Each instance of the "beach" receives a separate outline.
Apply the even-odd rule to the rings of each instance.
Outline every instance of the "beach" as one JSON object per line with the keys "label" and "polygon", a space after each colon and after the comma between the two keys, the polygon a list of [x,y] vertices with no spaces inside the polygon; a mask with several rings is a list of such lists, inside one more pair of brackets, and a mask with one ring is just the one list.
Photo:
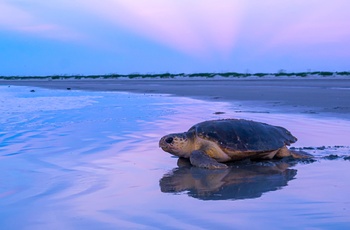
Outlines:
{"label": "beach", "polygon": [[[0,222],[3,229],[41,229],[45,228],[64,229],[215,229],[267,229],[273,226],[277,229],[335,229],[350,229],[350,217],[349,180],[344,180],[344,175],[349,174],[350,152],[350,122],[349,115],[350,81],[345,79],[177,79],[50,80],[40,80],[0,81],[0,185]],[[166,134],[184,132],[197,123],[207,120],[227,118],[247,119],[284,127],[299,139],[289,147],[312,154],[314,159],[299,162],[292,159],[230,162],[226,170],[209,170],[190,166],[189,161],[175,157],[159,148],[159,139]]]}
{"label": "beach", "polygon": [[184,97],[188,97],[213,101],[222,101],[239,103],[244,105],[257,106],[277,110],[288,113],[306,113],[332,116],[345,118],[349,119],[350,109],[350,79],[326,78],[310,79],[294,78],[290,79],[286,78],[278,79],[207,79],[114,79],[110,80],[106,79],[62,80],[6,80],[0,81],[1,85],[17,85],[39,87],[43,87],[53,89],[64,89],[102,91],[118,91],[148,94],[167,94]]}

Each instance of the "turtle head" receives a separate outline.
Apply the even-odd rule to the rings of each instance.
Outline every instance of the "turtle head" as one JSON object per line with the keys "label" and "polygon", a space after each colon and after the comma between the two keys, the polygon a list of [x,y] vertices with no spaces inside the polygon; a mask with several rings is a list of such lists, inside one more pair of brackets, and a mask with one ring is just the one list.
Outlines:
{"label": "turtle head", "polygon": [[192,142],[190,138],[189,139],[187,133],[177,133],[175,134],[170,134],[165,136],[160,139],[159,143],[159,147],[163,149],[164,151],[179,157],[189,158],[190,155],[193,150],[192,146]]}

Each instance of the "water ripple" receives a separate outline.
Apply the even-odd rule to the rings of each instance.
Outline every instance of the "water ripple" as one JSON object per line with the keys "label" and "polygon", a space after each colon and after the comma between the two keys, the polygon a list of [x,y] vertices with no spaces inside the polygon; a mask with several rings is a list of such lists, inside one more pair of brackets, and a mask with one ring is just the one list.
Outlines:
{"label": "water ripple", "polygon": [[[0,222],[4,229],[34,229],[51,228],[64,229],[167,228],[229,228],[233,226],[266,228],[272,226],[286,228],[288,223],[293,223],[293,227],[311,227],[327,224],[331,226],[346,227],[350,217],[348,213],[350,202],[347,192],[350,188],[349,182],[343,178],[349,171],[349,148],[350,121],[299,114],[260,113],[258,108],[251,108],[228,103],[212,102],[181,98],[122,93],[48,90],[36,88],[33,94],[28,87],[1,87],[0,95],[0,111]],[[220,118],[243,118],[256,120],[286,127],[299,138],[294,148],[300,148],[317,156],[318,160],[312,164],[280,162],[281,167],[273,163],[232,164],[229,170],[221,172],[207,171],[178,164],[177,160],[157,147],[159,138],[167,133],[186,131],[194,124],[200,121]],[[251,219],[260,224],[251,223]]]}

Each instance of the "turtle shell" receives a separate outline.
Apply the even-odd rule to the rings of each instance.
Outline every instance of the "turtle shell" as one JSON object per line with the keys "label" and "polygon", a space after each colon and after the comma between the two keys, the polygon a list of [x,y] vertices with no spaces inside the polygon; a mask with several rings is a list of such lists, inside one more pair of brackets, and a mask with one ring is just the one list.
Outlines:
{"label": "turtle shell", "polygon": [[258,122],[241,119],[225,119],[221,120],[214,120],[202,122],[190,127],[189,132],[194,132],[199,137],[217,143],[223,150],[227,149],[227,150],[247,152],[263,152],[276,150],[286,145],[296,142],[297,138],[292,135],[287,129],[280,127]]}

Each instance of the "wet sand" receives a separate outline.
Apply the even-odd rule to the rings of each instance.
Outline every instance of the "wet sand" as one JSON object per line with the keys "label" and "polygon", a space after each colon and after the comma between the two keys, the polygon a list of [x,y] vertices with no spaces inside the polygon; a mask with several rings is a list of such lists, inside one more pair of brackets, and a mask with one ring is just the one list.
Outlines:
{"label": "wet sand", "polygon": [[[350,229],[350,199],[348,193],[350,189],[350,181],[343,178],[349,173],[349,152],[350,120],[332,119],[308,116],[301,114],[277,114],[237,113],[230,108],[230,103],[155,95],[72,90],[54,90],[30,87],[0,86],[0,151],[0,208],[1,229],[200,229],[267,229],[273,226],[277,229],[325,229]],[[158,147],[159,138],[167,133],[184,131],[196,123],[208,119],[225,118],[234,116],[270,123],[288,128],[299,140],[293,147],[302,147],[320,159],[311,164],[290,161],[234,162],[225,170],[208,170],[189,166],[187,161],[180,161]],[[226,114],[216,115],[214,111],[226,111]]]}
{"label": "wet sand", "polygon": [[283,111],[281,112],[304,113],[326,115],[350,119],[350,79],[341,79],[325,78],[323,79],[130,79],[124,80],[118,79],[104,80],[106,79],[88,80],[17,80],[13,81],[7,80],[0,81],[0,85],[16,85],[62,89],[104,91],[122,91],[138,93],[157,94],[168,94],[207,100],[224,101],[253,105]]}

